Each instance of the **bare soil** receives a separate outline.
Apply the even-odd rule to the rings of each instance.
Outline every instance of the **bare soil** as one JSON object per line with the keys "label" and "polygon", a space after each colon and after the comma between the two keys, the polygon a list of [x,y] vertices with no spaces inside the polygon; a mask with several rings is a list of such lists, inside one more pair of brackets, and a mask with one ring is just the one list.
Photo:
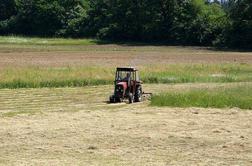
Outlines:
{"label": "bare soil", "polygon": [[[150,107],[148,101],[131,105],[127,104],[106,104],[109,95],[113,90],[112,86],[99,86],[97,87],[73,88],[46,89],[24,89],[12,90],[4,89],[0,90],[0,165],[159,165],[252,165],[252,112],[248,110],[242,110],[235,108],[230,109],[174,108],[167,108]],[[237,84],[181,84],[177,85],[144,85],[146,92],[173,90],[183,90],[202,87],[233,86]]]}
{"label": "bare soil", "polygon": [[4,47],[4,45],[0,45],[0,68],[18,66],[22,67],[25,66],[43,66],[47,67],[74,66],[92,65],[115,66],[129,65],[136,66],[150,64],[167,64],[190,63],[252,63],[252,52],[239,52],[217,51],[213,51],[206,48],[188,47],[148,46],[130,46],[110,45],[88,46],[78,46],[66,47],[62,46],[58,47],[54,46],[42,48],[22,46]]}

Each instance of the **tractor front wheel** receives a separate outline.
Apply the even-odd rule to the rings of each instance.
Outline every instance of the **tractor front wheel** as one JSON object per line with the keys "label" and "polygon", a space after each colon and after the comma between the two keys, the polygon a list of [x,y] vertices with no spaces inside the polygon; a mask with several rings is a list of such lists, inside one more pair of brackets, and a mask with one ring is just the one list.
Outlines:
{"label": "tractor front wheel", "polygon": [[131,105],[134,101],[134,97],[132,93],[130,93],[129,96],[129,102]]}
{"label": "tractor front wheel", "polygon": [[114,96],[110,96],[110,100],[109,98],[110,103],[115,103],[116,101]]}
{"label": "tractor front wheel", "polygon": [[135,102],[141,102],[142,98],[142,89],[140,85],[139,87],[137,87],[135,95]]}
{"label": "tractor front wheel", "polygon": [[116,102],[119,103],[123,102],[122,101],[122,99],[118,97],[117,99],[116,97]]}

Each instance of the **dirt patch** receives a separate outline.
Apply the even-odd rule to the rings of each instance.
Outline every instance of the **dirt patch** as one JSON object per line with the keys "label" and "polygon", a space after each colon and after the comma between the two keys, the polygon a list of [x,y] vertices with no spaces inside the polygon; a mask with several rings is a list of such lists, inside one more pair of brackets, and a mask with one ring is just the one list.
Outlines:
{"label": "dirt patch", "polygon": [[42,49],[37,51],[32,50],[27,50],[26,48],[16,51],[10,47],[7,47],[8,51],[4,50],[0,51],[0,67],[33,66],[48,66],[52,67],[69,66],[94,65],[115,66],[126,65],[139,66],[149,64],[167,64],[190,63],[252,63],[252,53],[236,52],[229,52],[213,51],[205,49],[201,49],[192,47],[171,47],[139,46],[126,46],[109,45],[105,46],[85,46],[81,47],[73,46],[72,50],[66,51],[62,50],[57,52],[57,48],[50,50],[46,51]]}
{"label": "dirt patch", "polygon": [[[74,163],[76,165],[198,165],[251,165],[252,161],[252,129],[251,131],[252,112],[248,110],[230,109],[212,109],[190,108],[186,109],[176,108],[168,108],[149,107],[147,102],[132,105],[124,104],[108,105],[105,101],[112,90],[112,86],[101,86],[97,87],[75,88],[45,89],[30,89],[8,90],[0,90],[0,164],[7,165],[70,165]],[[146,91],[161,90],[174,90],[201,87],[209,87],[224,86],[224,84],[190,84],[184,85],[145,85]],[[11,116],[3,116],[3,114],[11,111],[31,111],[35,114],[28,114],[24,112]]]}

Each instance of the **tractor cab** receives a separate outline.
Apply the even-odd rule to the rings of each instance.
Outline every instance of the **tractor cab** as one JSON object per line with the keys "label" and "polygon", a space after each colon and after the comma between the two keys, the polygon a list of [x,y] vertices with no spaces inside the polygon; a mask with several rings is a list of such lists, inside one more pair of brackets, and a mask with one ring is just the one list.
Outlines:
{"label": "tractor cab", "polygon": [[130,67],[128,68],[117,68],[115,76],[115,88],[114,93],[111,97],[110,95],[110,102],[113,103],[121,102],[125,99],[129,99],[129,103],[138,102],[142,101],[141,100],[142,92],[141,82],[138,74],[138,70],[134,68]]}
{"label": "tractor cab", "polygon": [[115,80],[115,83],[122,82],[130,83],[133,82],[140,82],[140,81],[137,69],[133,68],[117,68]]}

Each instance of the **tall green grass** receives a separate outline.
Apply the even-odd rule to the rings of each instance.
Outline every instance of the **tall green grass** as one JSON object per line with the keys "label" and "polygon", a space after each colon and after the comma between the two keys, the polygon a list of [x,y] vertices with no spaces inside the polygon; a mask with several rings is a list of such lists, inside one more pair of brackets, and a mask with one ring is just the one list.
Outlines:
{"label": "tall green grass", "polygon": [[171,65],[161,66],[147,67],[143,68],[142,76],[145,82],[152,83],[183,83],[206,82],[247,82],[252,81],[252,65],[248,64],[218,64],[220,65],[212,64],[207,65],[205,64],[196,64],[192,65],[186,64],[180,64],[176,65]]}
{"label": "tall green grass", "polygon": [[[99,85],[112,84],[114,78],[115,68],[107,67],[99,67],[97,66],[91,67],[85,66],[87,67],[60,67],[56,68],[26,67],[12,68],[14,67],[0,69],[0,88],[31,88],[54,87],[78,87],[90,85]],[[146,66],[141,66],[139,67],[141,79],[144,83],[190,83],[199,82],[203,83],[210,82],[252,82],[252,66],[243,64],[227,64],[225,65],[175,65],[153,66],[152,67]]]}
{"label": "tall green grass", "polygon": [[155,95],[152,97],[151,101],[151,105],[154,106],[159,106],[182,107],[199,107],[210,108],[208,107],[215,108],[230,108],[237,107],[243,109],[252,109],[252,84],[248,84],[245,86],[240,86],[232,88],[220,88],[209,90],[211,89],[190,90],[186,92],[172,92]]}
{"label": "tall green grass", "polygon": [[52,68],[48,68],[30,67],[28,68],[14,68],[2,69],[2,72],[0,72],[0,88],[8,88],[12,89],[19,88],[32,88],[55,87],[78,87],[94,85],[103,85],[112,84],[113,82],[114,73],[111,69],[107,68],[95,67],[72,67]]}

